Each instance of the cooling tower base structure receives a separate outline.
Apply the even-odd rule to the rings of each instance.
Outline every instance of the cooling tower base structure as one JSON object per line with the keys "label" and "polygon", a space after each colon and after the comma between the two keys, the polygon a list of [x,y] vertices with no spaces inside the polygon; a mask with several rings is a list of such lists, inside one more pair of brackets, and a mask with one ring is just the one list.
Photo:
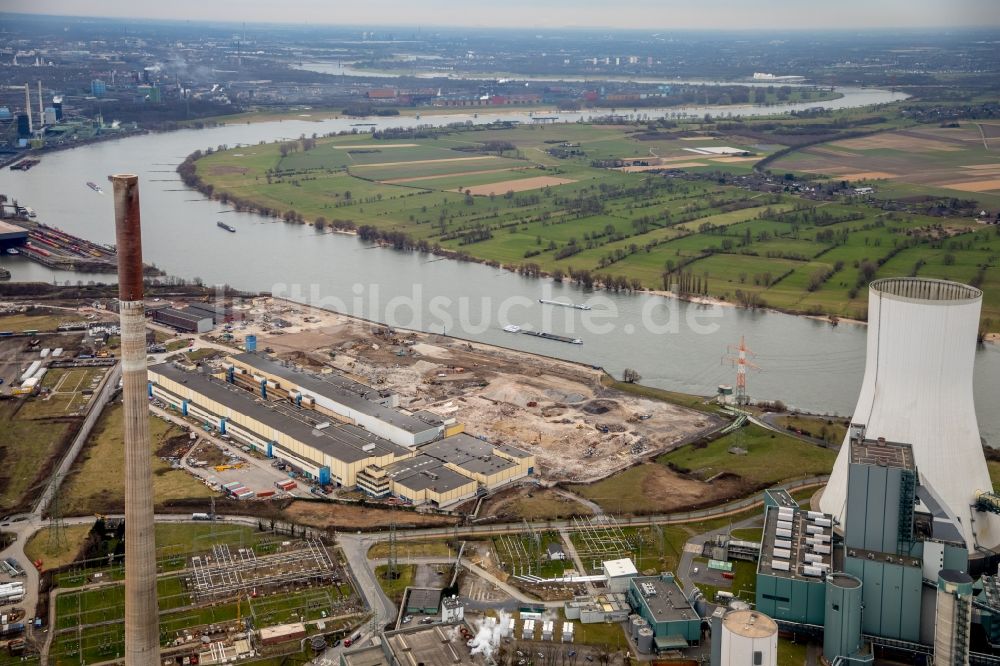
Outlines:
{"label": "cooling tower base structure", "polygon": [[[952,282],[921,278],[887,278],[870,283],[866,369],[852,423],[864,425],[865,437],[911,444],[921,484],[929,487],[956,517],[971,557],[979,547],[994,549],[1000,544],[1000,515],[973,512],[977,490],[991,490],[992,486],[982,447],[973,400],[974,359],[983,293],[974,287]],[[850,448],[848,433],[820,502],[821,510],[845,522]]]}
{"label": "cooling tower base structure", "polygon": [[155,535],[148,406],[143,279],[138,188],[138,177],[133,175],[113,175],[119,286],[124,428],[125,490],[125,662],[126,666],[155,666],[159,664],[159,635],[155,546]]}

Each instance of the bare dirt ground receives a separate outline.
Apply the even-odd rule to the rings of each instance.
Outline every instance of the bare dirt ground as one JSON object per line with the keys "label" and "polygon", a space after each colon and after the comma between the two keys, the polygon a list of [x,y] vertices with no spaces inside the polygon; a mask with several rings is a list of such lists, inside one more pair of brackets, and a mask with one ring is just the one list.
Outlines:
{"label": "bare dirt ground", "polygon": [[550,176],[539,176],[537,177],[527,178],[474,186],[464,189],[474,195],[502,194],[509,191],[518,192],[577,182],[575,180]]}
{"label": "bare dirt ground", "polygon": [[955,183],[950,183],[943,186],[952,189],[973,192],[985,192],[1000,189],[1000,177],[987,180],[966,181]]}
{"label": "bare dirt ground", "polygon": [[388,525],[394,521],[399,528],[413,526],[423,527],[455,524],[455,519],[447,516],[420,514],[416,512],[395,510],[320,502],[295,502],[283,510],[284,517],[297,523],[320,528],[341,528],[360,529]]}
{"label": "bare dirt ground", "polygon": [[[652,400],[602,387],[600,370],[558,360],[437,335],[390,329],[353,318],[282,301],[259,301],[249,312],[257,320],[236,333],[257,333],[259,350],[270,349],[280,357],[316,371],[331,366],[359,381],[399,393],[401,407],[408,410],[430,409],[465,424],[466,432],[534,452],[545,480],[582,482],[599,479],[672,448],[721,423],[715,417],[660,401]],[[280,329],[262,325],[264,316],[281,318],[292,325]]]}
{"label": "bare dirt ground", "polygon": [[439,175],[421,176],[393,179],[379,181],[385,184],[399,184],[430,180],[435,180],[460,176],[467,176],[494,173],[498,173],[517,170],[522,170],[527,167],[509,167],[511,168],[490,169],[459,172],[450,174]]}

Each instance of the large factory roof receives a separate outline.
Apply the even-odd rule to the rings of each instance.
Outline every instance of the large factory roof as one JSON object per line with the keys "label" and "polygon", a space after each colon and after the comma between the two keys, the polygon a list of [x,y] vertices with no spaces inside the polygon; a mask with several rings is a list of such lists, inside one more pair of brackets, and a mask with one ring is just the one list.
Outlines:
{"label": "large factory roof", "polygon": [[163,316],[175,317],[195,323],[207,319],[211,319],[210,316],[200,312],[179,309],[171,307],[158,309],[156,312]]}
{"label": "large factory roof", "polygon": [[505,445],[495,446],[489,443],[463,433],[451,436],[425,445],[420,448],[420,452],[454,465],[475,474],[491,475],[515,467],[515,463],[506,458],[495,454],[494,449],[517,451],[517,455],[510,453],[513,457],[520,458],[527,456],[525,452]]}
{"label": "large factory roof", "polygon": [[822,580],[822,573],[829,573],[832,569],[832,527],[829,517],[819,513],[795,509],[767,507],[758,570],[758,574],[817,583]]}
{"label": "large factory roof", "polygon": [[434,427],[421,420],[375,402],[380,396],[378,390],[338,374],[318,375],[291,367],[256,353],[248,352],[231,357],[237,362],[283,379],[307,392],[325,398],[414,434],[426,431]]}
{"label": "large factory roof", "polygon": [[268,402],[254,396],[245,390],[199,373],[186,372],[171,364],[164,363],[150,367],[149,371],[186,386],[209,399],[271,427],[338,460],[350,463],[387,455],[402,456],[412,453],[409,449],[391,442],[353,425],[335,423],[320,430],[294,407]]}
{"label": "large factory roof", "polygon": [[915,467],[912,446],[904,443],[890,442],[883,439],[873,440],[869,439],[861,440],[851,440],[850,461],[853,464],[899,468],[913,471]]}
{"label": "large factory roof", "polygon": [[447,492],[474,482],[474,480],[445,467],[441,461],[426,455],[417,455],[411,458],[395,462],[385,467],[386,474],[393,480],[412,490],[432,490],[439,493]]}
{"label": "large factory roof", "polygon": [[656,622],[672,622],[694,620],[698,620],[699,616],[686,597],[674,578],[668,575],[630,578],[630,583],[639,594]]}

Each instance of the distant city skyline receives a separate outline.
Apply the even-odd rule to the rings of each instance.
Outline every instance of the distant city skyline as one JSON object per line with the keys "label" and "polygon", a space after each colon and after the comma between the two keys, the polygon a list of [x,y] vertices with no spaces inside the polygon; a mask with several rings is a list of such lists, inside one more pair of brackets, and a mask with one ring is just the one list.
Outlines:
{"label": "distant city skyline", "polygon": [[798,29],[956,28],[965,27],[1000,27],[1000,14],[996,0],[955,0],[946,4],[938,0],[842,0],[834,5],[808,5],[798,0],[702,0],[696,3],[667,0],[558,0],[508,0],[502,3],[482,0],[368,0],[358,3],[339,3],[326,0],[211,0],[172,0],[166,3],[137,3],[133,0],[34,0],[30,2],[15,0],[4,8],[9,11],[37,14],[118,18],[287,23],[372,26],[513,27],[531,29],[590,28],[669,30],[674,29]]}

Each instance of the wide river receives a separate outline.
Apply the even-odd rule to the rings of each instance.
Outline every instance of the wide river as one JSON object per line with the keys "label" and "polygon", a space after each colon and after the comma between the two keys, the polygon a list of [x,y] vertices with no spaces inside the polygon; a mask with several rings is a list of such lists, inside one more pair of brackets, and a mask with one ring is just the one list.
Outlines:
{"label": "wide river", "polygon": [[[736,371],[723,357],[743,336],[759,369],[749,372],[748,392],[754,399],[779,399],[804,410],[847,415],[852,411],[864,368],[865,327],[773,313],[685,303],[659,296],[588,293],[575,287],[526,278],[477,264],[456,262],[425,255],[369,247],[352,236],[316,232],[311,226],[292,226],[253,214],[235,213],[183,187],[173,169],[193,150],[210,146],[248,144],[346,129],[356,120],[333,119],[320,122],[293,120],[147,135],[95,144],[45,155],[40,165],[27,172],[0,170],[0,191],[35,209],[41,221],[97,242],[114,242],[112,197],[93,192],[84,183],[92,180],[107,188],[107,174],[129,172],[140,174],[145,257],[171,275],[261,290],[401,326],[449,334],[600,366],[619,376],[624,368],[638,369],[644,383],[680,391],[711,395],[720,383],[734,384]],[[1000,411],[995,408],[1000,391],[1000,346],[989,345],[976,351],[976,396],[982,434],[992,445],[1000,445]],[[528,114],[471,114],[366,120],[384,127],[505,119],[529,121]],[[54,273],[27,261],[0,257],[17,280],[109,280],[109,276]],[[898,94],[872,89],[840,89],[844,97],[823,105],[841,107],[884,103],[901,98]],[[504,332],[507,323],[581,338],[583,344],[575,345]],[[773,114],[797,106],[732,108],[733,114]],[[590,311],[539,304],[539,297],[593,305]],[[570,123],[600,112],[557,114]],[[238,228],[234,235],[215,226],[220,219]],[[673,108],[670,113],[702,113],[705,109]],[[665,110],[642,110],[653,117]]]}

